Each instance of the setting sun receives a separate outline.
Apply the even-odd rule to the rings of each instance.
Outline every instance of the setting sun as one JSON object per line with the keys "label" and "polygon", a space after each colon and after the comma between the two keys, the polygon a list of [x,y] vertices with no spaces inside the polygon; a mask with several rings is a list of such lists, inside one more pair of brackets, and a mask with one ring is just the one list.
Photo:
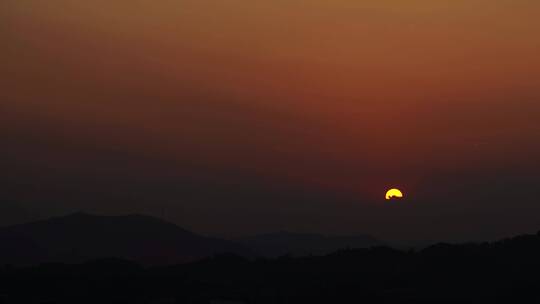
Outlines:
{"label": "setting sun", "polygon": [[386,200],[396,199],[397,198],[403,198],[403,194],[400,190],[396,189],[390,189],[392,190],[388,190],[385,196]]}

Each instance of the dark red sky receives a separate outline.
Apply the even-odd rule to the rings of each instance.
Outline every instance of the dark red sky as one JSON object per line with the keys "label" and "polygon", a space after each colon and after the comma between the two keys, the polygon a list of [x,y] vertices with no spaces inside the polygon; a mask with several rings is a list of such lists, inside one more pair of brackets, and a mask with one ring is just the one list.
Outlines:
{"label": "dark red sky", "polygon": [[[294,230],[333,233],[369,233],[386,238],[491,238],[540,229],[540,39],[540,2],[521,0],[396,1],[311,0],[265,1],[230,0],[133,1],[5,0],[0,4],[0,86],[0,121],[2,180],[2,201],[42,215],[81,210],[104,213],[140,212],[164,217],[199,232],[227,235],[240,235],[277,230]],[[389,186],[402,187],[409,199],[395,207],[381,200]]]}

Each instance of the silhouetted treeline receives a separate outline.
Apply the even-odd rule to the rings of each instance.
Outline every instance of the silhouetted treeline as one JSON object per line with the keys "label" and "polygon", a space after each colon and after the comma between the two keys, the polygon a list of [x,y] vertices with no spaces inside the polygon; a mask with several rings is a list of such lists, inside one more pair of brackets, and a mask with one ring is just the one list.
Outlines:
{"label": "silhouetted treeline", "polygon": [[22,268],[4,267],[0,272],[0,303],[7,303],[358,303],[535,303],[540,301],[540,235],[526,235],[511,239],[490,243],[451,245],[447,244],[438,244],[417,252],[411,251],[406,252],[384,247],[340,251],[326,256],[297,258],[285,257],[274,259],[248,259],[232,255],[222,255],[192,263],[174,266],[146,268],[124,260],[108,259],[73,265],[51,264]]}

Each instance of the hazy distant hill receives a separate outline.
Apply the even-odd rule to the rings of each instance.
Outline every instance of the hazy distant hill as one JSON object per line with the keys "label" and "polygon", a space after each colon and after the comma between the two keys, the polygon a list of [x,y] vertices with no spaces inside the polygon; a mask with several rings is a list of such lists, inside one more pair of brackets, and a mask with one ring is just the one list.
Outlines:
{"label": "hazy distant hill", "polygon": [[19,225],[0,228],[0,243],[3,247],[0,251],[0,264],[33,264],[47,262],[79,262],[95,259],[112,257],[129,259],[145,264],[169,264],[185,262],[220,253],[248,254],[248,250],[230,241],[201,236],[183,229],[171,223],[147,216],[136,215],[122,216],[99,216],[81,213],[71,215]]}
{"label": "hazy distant hill", "polygon": [[36,215],[28,211],[24,208],[14,203],[4,201],[0,201],[0,227],[10,225],[31,221],[36,219]]}
{"label": "hazy distant hill", "polygon": [[316,234],[297,233],[285,232],[278,232],[280,233],[265,234],[237,240],[250,248],[257,254],[268,257],[275,257],[285,255],[301,256],[312,255],[323,255],[332,253],[338,250],[350,248],[364,248],[384,245],[382,242],[368,235],[346,236],[328,236]]}

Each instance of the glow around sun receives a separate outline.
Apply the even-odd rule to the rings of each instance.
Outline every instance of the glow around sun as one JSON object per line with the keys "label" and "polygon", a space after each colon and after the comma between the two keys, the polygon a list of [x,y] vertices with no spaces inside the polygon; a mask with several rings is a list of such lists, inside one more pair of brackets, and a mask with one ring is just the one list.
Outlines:
{"label": "glow around sun", "polygon": [[404,197],[403,193],[398,189],[394,189],[396,188],[388,190],[385,196],[386,200],[399,199]]}

